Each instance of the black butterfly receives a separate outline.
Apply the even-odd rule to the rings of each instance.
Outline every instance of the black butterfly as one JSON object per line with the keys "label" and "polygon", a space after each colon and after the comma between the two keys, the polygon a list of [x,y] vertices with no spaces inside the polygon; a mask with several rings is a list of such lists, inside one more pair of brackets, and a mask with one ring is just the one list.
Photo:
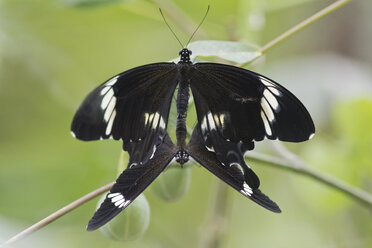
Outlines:
{"label": "black butterfly", "polygon": [[[265,208],[274,212],[282,212],[278,206],[259,190],[260,181],[256,174],[245,164],[244,153],[254,148],[254,141],[259,141],[265,138],[296,142],[308,140],[313,136],[315,129],[312,119],[302,103],[291,93],[273,80],[251,71],[228,65],[213,63],[190,63],[191,51],[184,47],[179,53],[181,60],[177,63],[156,63],[133,68],[110,79],[92,91],[77,110],[71,126],[71,134],[80,140],[114,139],[123,141],[123,149],[129,153],[130,159],[127,169],[122,173],[100,207],[89,222],[86,230],[94,230],[108,222],[132,202],[167,166],[175,158],[178,163],[183,164],[187,162],[190,156],[211,172],[244,195]],[[198,121],[189,142],[186,145],[186,119],[190,87],[195,103]],[[177,105],[176,146],[166,132],[171,100],[178,85]]]}

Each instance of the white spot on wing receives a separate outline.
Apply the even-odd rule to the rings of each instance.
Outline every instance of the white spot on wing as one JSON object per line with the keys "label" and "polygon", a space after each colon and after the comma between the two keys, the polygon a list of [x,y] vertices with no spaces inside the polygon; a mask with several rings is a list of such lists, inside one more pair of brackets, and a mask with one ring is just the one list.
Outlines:
{"label": "white spot on wing", "polygon": [[113,110],[112,115],[110,117],[109,121],[107,125],[105,134],[108,135],[111,133],[112,128],[115,118],[116,114],[116,110]]}
{"label": "white spot on wing", "polygon": [[120,206],[123,202],[124,204],[125,199],[123,198],[119,200],[114,203],[115,206]]}
{"label": "white spot on wing", "polygon": [[109,103],[107,109],[105,110],[104,119],[107,122],[112,114],[113,111],[115,107],[116,103],[116,98],[114,97],[113,96]]}
{"label": "white spot on wing", "polygon": [[273,86],[275,85],[266,79],[262,77],[260,77],[261,82],[266,86],[270,87],[268,86]]}
{"label": "white spot on wing", "polygon": [[105,95],[103,98],[101,103],[101,107],[102,109],[106,109],[108,104],[109,104],[109,102],[114,95],[114,92],[111,88]]}
{"label": "white spot on wing", "polygon": [[121,193],[111,193],[107,195],[108,198],[112,198],[116,196],[121,195]]}
{"label": "white spot on wing", "polygon": [[223,129],[225,125],[225,121],[226,117],[225,119],[226,115],[224,114],[220,114],[219,118],[220,120],[221,126]]}
{"label": "white spot on wing", "polygon": [[112,203],[113,202],[116,202],[124,199],[123,195],[121,194],[118,195],[111,198]]}
{"label": "white spot on wing", "polygon": [[71,134],[73,138],[76,138],[76,136],[74,132],[72,131],[70,131]]}
{"label": "white spot on wing", "polygon": [[242,193],[247,196],[251,196],[253,193],[253,191],[252,190],[246,182],[244,182],[243,186],[243,190],[239,191]]}
{"label": "white spot on wing", "polygon": [[126,200],[124,196],[120,193],[111,193],[106,196],[109,198],[111,198],[111,201],[116,207],[121,208],[125,207],[131,202],[130,200]]}
{"label": "white spot on wing", "polygon": [[129,200],[126,201],[119,206],[119,208],[123,208],[129,205],[131,201]]}
{"label": "white spot on wing", "polygon": [[205,146],[206,147],[208,151],[212,152],[216,152],[215,151],[213,147],[212,145],[211,147]]}
{"label": "white spot on wing", "polygon": [[269,90],[274,94],[278,96],[281,96],[281,92],[275,88],[273,87],[269,87]]}
{"label": "white spot on wing", "polygon": [[149,159],[152,159],[156,151],[156,145],[153,146],[153,151]]}
{"label": "white spot on wing", "polygon": [[261,112],[261,117],[263,121],[265,130],[267,135],[271,136],[272,135],[272,131],[270,127],[269,123],[264,112],[262,110]]}
{"label": "white spot on wing", "polygon": [[154,117],[154,113],[153,113],[149,115],[148,119],[148,123],[151,123]]}
{"label": "white spot on wing", "polygon": [[278,109],[279,105],[275,97],[270,91],[265,89],[263,93],[264,96],[273,109],[276,110]]}
{"label": "white spot on wing", "polygon": [[261,102],[261,106],[263,110],[266,115],[268,120],[271,122],[275,119],[274,114],[272,111],[271,107],[270,106],[264,97],[263,99],[262,97]]}
{"label": "white spot on wing", "polygon": [[158,112],[156,112],[154,118],[152,126],[152,129],[156,129],[158,125],[160,116]]}
{"label": "white spot on wing", "polygon": [[160,120],[159,127],[164,130],[166,129],[166,125],[164,120],[163,117],[160,117]]}
{"label": "white spot on wing", "polygon": [[201,124],[201,129],[204,134],[207,130],[207,128],[206,117],[204,117]]}
{"label": "white spot on wing", "polygon": [[105,95],[106,94],[108,90],[110,90],[111,87],[109,86],[105,87],[101,90],[101,95]]}
{"label": "white spot on wing", "polygon": [[112,78],[105,83],[106,86],[111,86],[115,84],[119,76],[116,76]]}
{"label": "white spot on wing", "polygon": [[145,113],[144,115],[145,121],[145,125],[147,125],[149,118],[149,113]]}
{"label": "white spot on wing", "polygon": [[210,111],[207,113],[208,123],[211,131],[212,130],[216,130],[215,121],[214,123],[213,117]]}
{"label": "white spot on wing", "polygon": [[310,133],[309,140],[313,138],[314,134],[313,132],[311,135]]}

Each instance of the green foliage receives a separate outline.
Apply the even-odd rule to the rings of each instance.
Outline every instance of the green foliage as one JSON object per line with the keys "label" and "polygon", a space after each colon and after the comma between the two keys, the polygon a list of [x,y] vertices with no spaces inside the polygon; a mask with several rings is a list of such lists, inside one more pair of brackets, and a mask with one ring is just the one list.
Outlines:
{"label": "green foliage", "polygon": [[340,138],[344,139],[349,143],[351,147],[358,148],[357,150],[366,154],[370,153],[372,150],[372,129],[370,124],[372,123],[372,100],[369,98],[361,98],[359,99],[351,100],[343,102],[336,104],[335,109],[333,115],[333,127],[334,133],[338,135]]}
{"label": "green foliage", "polygon": [[[342,179],[353,185],[371,185],[372,169],[371,163],[372,159],[372,130],[371,126],[372,120],[372,100],[368,98],[359,98],[361,99],[350,100],[336,103],[332,109],[331,122],[331,129],[327,134],[317,136],[306,152],[306,156],[310,164],[317,166],[321,170],[326,171],[330,174]],[[334,212],[336,210],[341,211],[353,204],[350,200],[341,194],[331,195],[321,187],[312,187],[313,190],[308,190],[305,196],[310,198],[317,199],[313,204],[317,206],[321,205],[323,209]]]}

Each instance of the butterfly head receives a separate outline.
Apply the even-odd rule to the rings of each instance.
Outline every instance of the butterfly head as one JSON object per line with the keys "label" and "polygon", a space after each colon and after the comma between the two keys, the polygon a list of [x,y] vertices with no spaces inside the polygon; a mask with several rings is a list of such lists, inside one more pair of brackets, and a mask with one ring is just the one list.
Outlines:
{"label": "butterfly head", "polygon": [[184,48],[179,52],[180,58],[180,62],[178,63],[191,63],[190,58],[191,53],[192,55],[192,51],[186,48]]}

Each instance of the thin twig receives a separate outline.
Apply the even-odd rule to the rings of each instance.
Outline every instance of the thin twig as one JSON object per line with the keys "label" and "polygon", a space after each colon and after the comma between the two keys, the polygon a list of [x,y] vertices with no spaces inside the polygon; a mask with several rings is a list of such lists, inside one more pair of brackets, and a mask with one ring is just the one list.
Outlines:
{"label": "thin twig", "polygon": [[57,219],[70,212],[76,208],[82,205],[90,200],[107,191],[113,186],[114,182],[112,182],[95,190],[89,193],[73,202],[69,204],[57,211],[40,221],[21,232],[11,238],[1,245],[0,248],[2,248],[15,242],[29,235],[47,225]]}
{"label": "thin twig", "polygon": [[212,190],[211,189],[212,194],[210,200],[206,219],[204,224],[200,232],[200,247],[207,248],[216,248],[221,247],[227,229],[227,222],[226,217],[227,213],[228,193],[228,186],[224,182],[217,178],[215,178],[214,184]]}
{"label": "thin twig", "polygon": [[332,12],[336,10],[340,7],[352,1],[353,0],[339,0],[321,10],[305,20],[288,30],[269,42],[265,45],[258,49],[258,53],[260,53],[260,55],[254,58],[250,61],[242,64],[239,66],[244,67],[251,63],[260,57],[269,50],[280,43],[293,35],[299,31],[310,25],[316,21],[324,17]]}
{"label": "thin twig", "polygon": [[309,18],[303,21],[279,36],[265,45],[260,49],[259,49],[261,53],[264,53],[282,41],[286,39],[301,30],[318,20],[334,11],[352,0],[339,0],[318,12]]}
{"label": "thin twig", "polygon": [[[296,158],[292,159],[286,156],[286,158],[279,158],[267,155],[260,154],[255,152],[250,152],[246,157],[250,162],[254,162],[274,167],[288,170],[310,177],[331,187],[336,189],[352,198],[361,203],[365,206],[370,210],[372,209],[372,194],[351,185],[343,181],[319,171],[312,167],[307,164],[299,158],[293,154]],[[289,151],[286,152],[290,153]]]}

